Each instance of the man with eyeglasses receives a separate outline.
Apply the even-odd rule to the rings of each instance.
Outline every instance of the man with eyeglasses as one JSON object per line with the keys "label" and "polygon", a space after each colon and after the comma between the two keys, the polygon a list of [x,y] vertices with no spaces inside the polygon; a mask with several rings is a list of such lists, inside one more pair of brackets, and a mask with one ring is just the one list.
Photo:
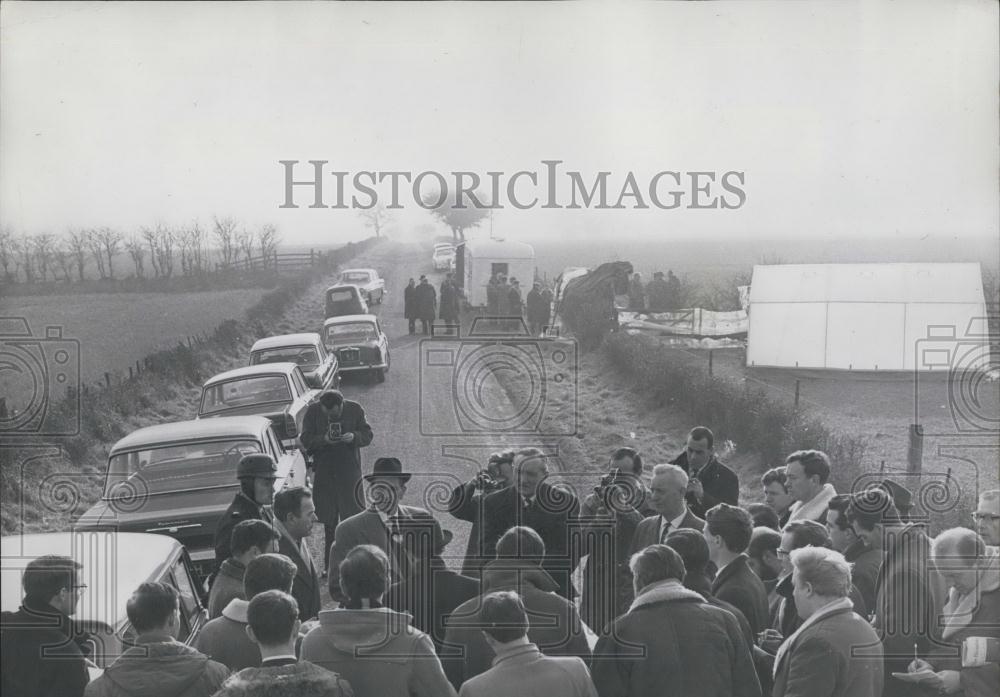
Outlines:
{"label": "man with eyeglasses", "polygon": [[76,611],[79,600],[87,585],[80,580],[81,564],[66,556],[46,555],[30,561],[24,570],[22,584],[25,593],[21,608],[16,612],[4,612],[0,618],[0,679],[3,695],[31,695],[37,697],[81,697],[89,680],[86,656],[89,652],[89,635],[77,633],[70,618]]}
{"label": "man with eyeglasses", "polygon": [[983,539],[986,545],[994,547],[1000,546],[1000,489],[985,491],[980,495],[977,508],[973,515],[977,531]]}

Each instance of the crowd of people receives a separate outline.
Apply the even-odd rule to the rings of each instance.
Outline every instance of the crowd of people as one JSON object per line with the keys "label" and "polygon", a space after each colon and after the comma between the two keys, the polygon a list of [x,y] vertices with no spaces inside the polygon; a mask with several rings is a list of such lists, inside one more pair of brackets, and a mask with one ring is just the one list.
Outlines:
{"label": "crowd of people", "polygon": [[[635,448],[612,451],[606,471],[586,497],[549,480],[551,459],[537,447],[499,451],[470,480],[453,488],[446,514],[472,524],[461,567],[449,568],[444,555],[453,535],[431,511],[405,503],[411,475],[399,458],[379,458],[363,477],[359,451],[373,440],[362,406],[331,390],[309,409],[301,438],[312,460],[312,488],[290,487],[273,494],[274,464],[266,454],[247,455],[239,465],[240,490],[218,526],[218,569],[211,579],[208,620],[191,646],[177,641],[180,603],[173,587],[149,582],[134,590],[126,608],[136,641],[95,680],[88,682],[85,647],[73,625],[81,566],[66,557],[41,557],[23,572],[24,607],[3,619],[3,691],[5,695],[171,696],[329,695],[335,697],[663,697],[676,696],[875,697],[944,694],[984,697],[1000,694],[1000,490],[983,492],[974,515],[975,528],[951,528],[931,538],[927,521],[913,517],[910,492],[890,479],[862,491],[836,492],[829,457],[816,449],[793,452],[759,479],[760,501],[740,503],[740,476],[716,457],[711,429],[694,427],[674,461],[649,466]],[[306,542],[320,522],[325,529],[325,560],[313,560]],[[324,578],[336,608],[322,609],[319,592]]]}
{"label": "crowd of people", "polygon": [[641,273],[634,273],[629,281],[628,298],[628,309],[632,311],[664,312],[680,309],[685,301],[682,284],[679,278],[674,274],[672,270],[668,270],[667,277],[660,271],[654,272],[652,281],[644,284]]}

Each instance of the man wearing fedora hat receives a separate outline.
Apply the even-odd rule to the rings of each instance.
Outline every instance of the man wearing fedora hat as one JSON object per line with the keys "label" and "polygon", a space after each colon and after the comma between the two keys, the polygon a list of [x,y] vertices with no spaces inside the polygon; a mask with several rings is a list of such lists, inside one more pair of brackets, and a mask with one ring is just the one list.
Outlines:
{"label": "man wearing fedora hat", "polygon": [[[340,564],[351,550],[358,545],[371,544],[381,548],[389,558],[392,584],[409,575],[411,565],[418,561],[420,547],[411,539],[422,531],[426,534],[437,522],[426,509],[401,504],[411,473],[405,472],[399,459],[392,457],[376,458],[372,473],[365,475],[369,505],[366,509],[344,520],[337,526],[329,555],[331,569],[339,569]],[[336,573],[330,573],[328,581],[331,598],[340,602],[344,599]],[[430,557],[429,549],[426,556]]]}
{"label": "man wearing fedora hat", "polygon": [[359,403],[346,399],[338,390],[326,390],[307,408],[304,418],[301,438],[305,451],[312,460],[313,476],[313,493],[317,516],[325,529],[324,574],[328,568],[329,550],[333,542],[334,532],[338,523],[360,511],[361,456],[360,449],[373,441],[373,432],[365,417],[365,412]]}

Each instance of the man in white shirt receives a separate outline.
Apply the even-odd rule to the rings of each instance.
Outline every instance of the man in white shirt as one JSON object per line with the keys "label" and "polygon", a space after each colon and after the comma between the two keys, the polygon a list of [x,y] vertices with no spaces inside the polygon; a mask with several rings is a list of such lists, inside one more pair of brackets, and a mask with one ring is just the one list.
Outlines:
{"label": "man in white shirt", "polygon": [[653,467],[653,477],[650,487],[650,504],[657,514],[644,519],[637,528],[632,540],[631,553],[635,553],[653,544],[663,544],[669,532],[683,527],[702,531],[706,522],[694,515],[689,509],[685,498],[688,485],[688,476],[681,467],[670,464],[660,464]]}

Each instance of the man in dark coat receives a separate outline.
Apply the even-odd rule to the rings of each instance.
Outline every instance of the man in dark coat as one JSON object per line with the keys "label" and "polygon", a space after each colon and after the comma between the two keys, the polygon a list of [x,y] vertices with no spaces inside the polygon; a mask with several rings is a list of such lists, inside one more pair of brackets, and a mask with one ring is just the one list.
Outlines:
{"label": "man in dark coat", "polygon": [[416,287],[414,279],[410,278],[407,285],[404,290],[404,318],[408,320],[408,333],[411,335],[416,333],[415,323],[417,318],[416,299]]}
{"label": "man in dark coat", "polygon": [[879,550],[883,558],[876,585],[873,625],[881,640],[880,655],[884,656],[884,697],[905,697],[913,694],[912,685],[891,677],[891,672],[906,672],[915,651],[923,656],[937,645],[940,635],[938,619],[938,602],[944,595],[943,581],[930,564],[930,542],[922,523],[904,524],[899,518],[891,497],[884,489],[874,488],[853,495],[847,514],[857,535],[870,547]]}
{"label": "man in dark coat", "polygon": [[357,402],[346,400],[338,390],[328,390],[323,393],[317,401],[309,405],[305,413],[301,440],[306,452],[312,458],[314,471],[313,492],[317,516],[324,526],[325,533],[324,576],[327,572],[330,546],[333,542],[336,525],[361,510],[361,460],[360,449],[369,445],[373,438],[373,432],[366,420],[364,410]]}
{"label": "man in dark coat", "polygon": [[685,566],[681,558],[672,548],[658,544],[643,549],[631,562],[636,596],[627,614],[617,619],[609,632],[598,639],[591,667],[594,684],[600,697],[714,697],[718,695],[737,697],[760,697],[761,691],[750,652],[736,618],[731,612],[707,603],[701,595],[684,587]]}
{"label": "man in dark coat", "polygon": [[318,521],[312,493],[304,487],[288,487],[276,494],[274,508],[277,529],[280,533],[279,552],[293,561],[297,569],[292,588],[292,595],[296,600],[301,620],[306,621],[317,617],[321,609],[319,577],[311,554],[305,542],[306,538],[311,536],[314,523]]}
{"label": "man in dark coat", "polygon": [[0,641],[2,645],[0,679],[3,696],[27,695],[42,697],[81,697],[89,680],[85,646],[90,635],[78,635],[70,616],[75,613],[83,587],[80,571],[83,566],[68,557],[48,555],[29,561],[23,574],[22,583],[25,593],[22,605],[17,612],[4,612],[0,618]]}
{"label": "man in dark coat", "polygon": [[530,333],[534,336],[539,336],[542,332],[547,321],[545,317],[547,307],[542,297],[541,284],[536,281],[526,297],[526,317]]}
{"label": "man in dark coat", "polygon": [[407,576],[391,586],[387,595],[386,606],[395,611],[412,615],[412,625],[430,636],[434,643],[436,652],[440,654],[445,637],[447,619],[459,605],[479,595],[480,584],[477,579],[464,576],[450,570],[441,555],[452,538],[451,531],[442,529],[438,522],[434,521],[433,526],[427,532],[434,538],[426,542],[415,536],[409,536],[409,540],[419,543],[423,548],[432,550],[432,556],[422,559],[419,550],[412,550],[416,563],[411,567]]}
{"label": "man in dark coat", "polygon": [[421,320],[422,332],[425,336],[430,333],[430,328],[436,316],[437,304],[437,293],[426,277],[427,276],[421,275],[419,284],[414,291],[414,295],[416,302],[416,316]]}
{"label": "man in dark coat", "polygon": [[277,465],[269,455],[261,453],[255,453],[242,457],[237,467],[237,476],[241,489],[235,496],[233,501],[220,518],[218,523],[214,541],[216,561],[219,566],[231,556],[231,541],[233,528],[242,521],[255,519],[262,520],[270,524],[274,522],[271,506],[274,493],[274,482],[277,478]]}
{"label": "man in dark coat", "polygon": [[557,594],[558,585],[541,566],[547,554],[545,544],[534,530],[524,527],[515,527],[504,534],[496,545],[497,558],[484,567],[481,594],[458,606],[451,615],[441,656],[446,675],[454,686],[459,687],[467,680],[488,670],[495,655],[482,633],[483,623],[480,617],[483,597],[498,591],[515,591],[521,597],[529,615],[528,638],[545,654],[551,656],[578,656],[589,659],[590,650],[579,615],[573,603]]}
{"label": "man in dark coat", "polygon": [[[834,697],[880,697],[883,683],[882,661],[878,660],[881,649],[876,633],[866,620],[853,611],[848,595],[851,586],[849,565],[837,551],[820,547],[805,547],[792,552],[794,592],[802,624],[778,649],[774,667],[774,697],[812,697],[819,695]],[[870,656],[861,655],[857,650],[867,647],[875,653]]]}
{"label": "man in dark coat", "polygon": [[664,278],[663,272],[658,271],[654,273],[653,280],[647,285],[647,298],[648,308],[650,312],[664,312],[668,310],[670,305],[669,300],[669,287]]}
{"label": "man in dark coat", "polygon": [[440,300],[440,318],[447,324],[446,333],[450,336],[453,332],[452,327],[457,326],[459,319],[459,292],[453,281],[452,274],[449,273],[441,285]]}
{"label": "man in dark coat", "polygon": [[481,471],[469,481],[454,488],[447,504],[447,511],[457,519],[472,523],[462,567],[462,575],[478,578],[480,570],[484,563],[493,560],[482,556],[484,528],[485,530],[483,502],[488,495],[512,485],[514,481],[513,464],[515,452],[512,448],[490,455],[485,472]]}
{"label": "man in dark coat", "polygon": [[512,277],[509,291],[508,292],[510,311],[511,317],[523,317],[523,302],[520,285],[518,279]]}
{"label": "man in dark coat", "polygon": [[517,452],[514,463],[515,485],[489,495],[484,502],[485,527],[483,553],[485,557],[495,556],[497,542],[506,531],[515,526],[528,526],[538,533],[545,544],[546,556],[542,566],[559,584],[560,593],[566,598],[572,600],[576,594],[570,578],[579,561],[580,551],[578,544],[572,544],[570,537],[579,533],[571,522],[578,518],[579,502],[572,493],[551,486],[544,482],[548,475],[546,456],[538,448],[525,448]]}
{"label": "man in dark coat", "polygon": [[751,570],[745,551],[749,545],[753,529],[751,516],[745,510],[722,503],[708,511],[703,534],[709,547],[711,560],[718,570],[711,588],[713,595],[736,606],[746,617],[755,635],[766,629],[769,623],[769,609],[766,590],[760,578]]}
{"label": "man in dark coat", "polygon": [[727,503],[734,506],[738,505],[739,489],[739,479],[735,472],[716,459],[714,452],[714,436],[708,428],[699,426],[692,429],[688,434],[685,451],[670,463],[681,467],[689,476],[688,505],[696,517],[703,518],[708,510],[719,503]]}
{"label": "man in dark coat", "polygon": [[[353,548],[359,545],[373,545],[379,547],[388,557],[391,578],[387,579],[387,586],[408,576],[414,563],[414,550],[420,550],[419,541],[435,523],[433,516],[423,508],[404,505],[401,502],[412,474],[404,471],[400,459],[389,457],[376,459],[371,473],[365,476],[370,504],[367,508],[341,522],[337,527],[330,553],[330,569],[337,569]],[[345,600],[338,573],[330,572],[328,580],[328,587],[332,598],[340,603]]]}

